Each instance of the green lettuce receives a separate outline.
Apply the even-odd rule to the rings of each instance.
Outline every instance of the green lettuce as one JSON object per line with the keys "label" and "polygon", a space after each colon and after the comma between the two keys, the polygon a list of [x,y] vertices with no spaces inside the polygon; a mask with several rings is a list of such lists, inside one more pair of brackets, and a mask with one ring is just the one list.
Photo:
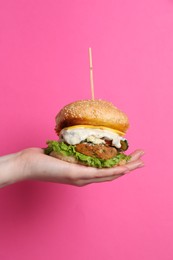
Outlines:
{"label": "green lettuce", "polygon": [[126,155],[122,153],[118,153],[117,156],[107,160],[100,159],[98,158],[85,155],[76,151],[74,145],[68,145],[63,142],[51,141],[47,141],[47,148],[44,149],[45,153],[45,154],[49,155],[53,151],[65,156],[71,156],[75,157],[78,161],[80,161],[85,164],[89,166],[100,168],[109,168],[119,164],[120,161],[123,160],[130,161],[128,160],[132,157]]}

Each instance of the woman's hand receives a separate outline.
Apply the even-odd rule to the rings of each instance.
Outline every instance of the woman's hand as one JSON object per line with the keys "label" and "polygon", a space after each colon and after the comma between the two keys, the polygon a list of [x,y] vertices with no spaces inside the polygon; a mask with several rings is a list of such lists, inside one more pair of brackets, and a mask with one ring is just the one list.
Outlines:
{"label": "woman's hand", "polygon": [[83,186],[88,184],[102,182],[111,181],[119,177],[144,165],[141,159],[143,152],[142,150],[137,150],[131,154],[131,160],[126,164],[122,166],[116,166],[112,168],[106,169],[99,169],[76,164],[69,163],[50,156],[44,154],[44,150],[40,148],[28,148],[17,153],[4,156],[0,157],[0,187],[1,187],[23,180],[28,180],[28,179],[61,183],[73,185],[78,186]]}
{"label": "woman's hand", "polygon": [[54,182],[74,185],[77,186],[83,186],[88,184],[102,182],[111,181],[128,173],[144,165],[143,161],[141,160],[141,156],[145,153],[141,150],[137,150],[131,154],[131,160],[126,164],[122,166],[116,166],[112,168],[103,169],[99,169],[76,164],[69,163],[50,156],[44,154],[44,150],[39,148],[31,148],[24,150],[20,153],[19,160],[19,165],[22,161],[23,169],[23,174],[26,179],[34,179],[44,181]]}

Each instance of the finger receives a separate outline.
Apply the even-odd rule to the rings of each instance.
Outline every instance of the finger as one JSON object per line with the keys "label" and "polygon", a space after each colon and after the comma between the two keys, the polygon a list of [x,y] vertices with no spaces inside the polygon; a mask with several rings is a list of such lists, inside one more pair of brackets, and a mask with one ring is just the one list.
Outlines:
{"label": "finger", "polygon": [[139,168],[143,167],[144,166],[144,162],[143,161],[139,159],[140,160],[132,161],[128,162],[125,166],[127,170],[131,171],[136,169]]}
{"label": "finger", "polygon": [[141,156],[145,155],[144,154],[144,151],[142,150],[138,150],[134,151],[134,152],[130,154],[131,158],[130,161],[135,161],[141,158]]}
{"label": "finger", "polygon": [[82,186],[90,184],[95,183],[107,182],[112,181],[124,175],[125,174],[118,174],[115,176],[105,177],[95,178],[89,179],[84,181],[84,180],[79,182],[78,184],[80,184],[77,186]]}
{"label": "finger", "polygon": [[[143,166],[144,165],[143,161],[140,160],[140,158],[144,153],[144,151],[142,150],[137,150],[131,154],[132,157],[130,161],[126,164],[122,166],[116,166],[108,169],[106,168],[102,169],[98,169],[90,167],[87,167],[87,169],[84,165],[82,169],[81,166],[79,166],[81,171],[80,172],[81,176],[83,179],[107,177],[109,176],[109,177],[124,173],[127,171],[130,171],[138,168]],[[87,171],[84,173],[85,169]]]}
{"label": "finger", "polygon": [[123,174],[127,171],[129,171],[126,167],[122,166],[118,166],[111,168],[107,169],[109,168],[100,169],[89,167],[88,166],[85,172],[84,170],[79,172],[78,177],[79,175],[80,173],[80,178],[84,180],[98,178],[104,178],[111,177],[115,177],[116,175]]}
{"label": "finger", "polygon": [[[113,172],[113,174],[108,176],[108,175],[105,177],[100,177],[98,174],[97,178],[93,178],[86,181],[85,184],[85,185],[93,183],[97,183],[104,182],[112,181],[118,178],[127,174],[127,173],[132,171],[133,170],[143,167],[144,163],[142,162],[144,161],[138,160],[137,161],[129,163],[128,164],[126,168],[125,166],[126,170],[125,168],[122,173]],[[108,169],[107,172],[109,171]]]}
{"label": "finger", "polygon": [[112,180],[118,177],[122,176],[131,171],[142,167],[144,166],[144,164],[142,160],[136,160],[138,161],[130,162],[123,167],[118,166],[111,169],[103,170],[98,170],[98,172],[95,178],[91,179],[92,182],[92,179],[95,183],[95,181],[98,182],[106,180]]}

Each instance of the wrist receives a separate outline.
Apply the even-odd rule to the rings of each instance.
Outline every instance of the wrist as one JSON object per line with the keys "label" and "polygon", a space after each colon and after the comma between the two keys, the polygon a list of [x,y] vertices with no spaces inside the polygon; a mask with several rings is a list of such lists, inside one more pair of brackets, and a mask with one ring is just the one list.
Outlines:
{"label": "wrist", "polygon": [[26,178],[26,174],[24,170],[25,168],[25,164],[24,160],[21,160],[21,153],[23,152],[18,152],[16,153],[7,155],[0,157],[0,187],[3,187],[11,184],[25,179]]}

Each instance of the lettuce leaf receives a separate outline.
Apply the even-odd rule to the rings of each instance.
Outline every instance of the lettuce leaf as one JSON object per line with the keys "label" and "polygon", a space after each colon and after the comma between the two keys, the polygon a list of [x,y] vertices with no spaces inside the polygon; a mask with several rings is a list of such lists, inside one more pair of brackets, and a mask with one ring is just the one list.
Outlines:
{"label": "lettuce leaf", "polygon": [[118,163],[122,160],[130,161],[128,160],[132,157],[126,155],[122,153],[118,153],[116,157],[106,160],[100,159],[98,158],[85,155],[76,151],[74,145],[68,145],[63,142],[51,141],[47,141],[47,148],[44,149],[45,153],[45,154],[49,155],[52,151],[59,153],[65,156],[73,156],[79,161],[80,161],[89,166],[100,168],[109,168],[114,166],[115,165],[120,164]]}

